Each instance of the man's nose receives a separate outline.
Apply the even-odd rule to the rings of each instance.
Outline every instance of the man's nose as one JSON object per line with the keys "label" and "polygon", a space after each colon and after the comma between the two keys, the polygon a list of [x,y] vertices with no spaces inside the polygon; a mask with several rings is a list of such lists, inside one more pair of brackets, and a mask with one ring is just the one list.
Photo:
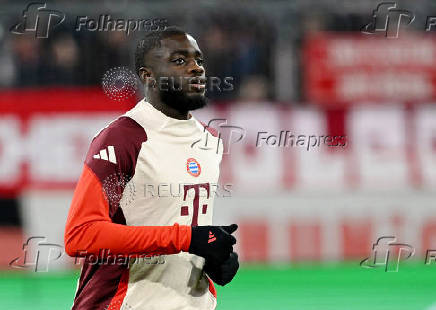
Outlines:
{"label": "man's nose", "polygon": [[205,71],[203,67],[204,66],[199,66],[195,60],[193,60],[189,68],[189,73],[198,76],[198,75],[202,75]]}

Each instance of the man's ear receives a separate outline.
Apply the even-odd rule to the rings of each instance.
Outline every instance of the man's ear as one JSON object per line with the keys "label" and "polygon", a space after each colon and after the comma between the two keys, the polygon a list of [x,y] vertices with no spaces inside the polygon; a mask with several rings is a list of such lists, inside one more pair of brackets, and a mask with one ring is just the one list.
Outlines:
{"label": "man's ear", "polygon": [[150,68],[145,67],[141,67],[139,70],[139,76],[146,89],[152,88],[156,88],[157,83],[156,80],[153,76],[153,74]]}
{"label": "man's ear", "polygon": [[143,83],[147,83],[152,76],[152,73],[150,69],[145,67],[141,67],[139,70],[139,76],[141,80]]}

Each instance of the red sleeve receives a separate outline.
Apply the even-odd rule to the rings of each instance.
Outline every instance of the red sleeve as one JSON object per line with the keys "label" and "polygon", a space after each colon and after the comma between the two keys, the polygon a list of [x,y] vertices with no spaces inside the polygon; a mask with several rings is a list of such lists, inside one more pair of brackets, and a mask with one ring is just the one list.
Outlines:
{"label": "red sleeve", "polygon": [[110,250],[110,253],[127,255],[132,254],[175,254],[181,251],[188,251],[191,237],[191,227],[176,224],[173,226],[129,226],[113,223],[108,214],[109,209],[108,200],[104,197],[104,193],[101,184],[95,174],[85,165],[74,194],[67,221],[65,233],[65,248],[68,255],[73,256],[77,255],[81,251],[86,251],[86,253],[98,255],[101,250],[105,249]]}
{"label": "red sleeve", "polygon": [[[125,175],[133,176],[136,160],[142,143],[146,141],[146,136],[143,128],[130,119],[124,118],[116,121],[103,131],[93,140],[85,162],[84,168],[76,187],[67,220],[64,237],[65,249],[68,255],[73,256],[85,253],[98,255],[102,250],[108,250],[112,254],[130,255],[137,254],[147,255],[174,254],[184,251],[188,251],[191,239],[191,227],[176,224],[172,226],[125,226],[125,219],[119,204],[119,199],[115,201],[108,194],[102,183],[105,177]],[[108,147],[112,146],[115,154],[112,154],[112,161],[109,154],[102,159],[93,156]],[[117,191],[122,192],[123,188],[118,188]],[[116,198],[122,195],[115,195]]]}

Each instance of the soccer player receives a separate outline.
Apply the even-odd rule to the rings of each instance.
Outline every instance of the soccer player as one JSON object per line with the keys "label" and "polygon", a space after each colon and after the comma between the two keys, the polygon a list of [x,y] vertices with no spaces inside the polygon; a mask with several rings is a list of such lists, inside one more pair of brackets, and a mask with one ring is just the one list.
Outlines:
{"label": "soccer player", "polygon": [[136,70],[143,84],[146,97],[132,109],[112,122],[95,136],[86,157],[83,170],[76,188],[67,220],[64,239],[66,252],[72,257],[85,257],[72,309],[76,310],[113,309],[158,310],[175,309],[214,309],[216,305],[216,292],[212,281],[223,286],[232,280],[239,267],[238,256],[232,249],[237,240],[232,234],[237,228],[236,224],[225,226],[212,226],[212,218],[214,194],[211,189],[211,184],[217,184],[223,148],[193,148],[192,144],[207,135],[210,143],[222,145],[214,135],[188,112],[205,106],[205,71],[203,65],[203,56],[194,38],[180,29],[171,27],[163,31],[151,32],[138,44],[135,56]]}

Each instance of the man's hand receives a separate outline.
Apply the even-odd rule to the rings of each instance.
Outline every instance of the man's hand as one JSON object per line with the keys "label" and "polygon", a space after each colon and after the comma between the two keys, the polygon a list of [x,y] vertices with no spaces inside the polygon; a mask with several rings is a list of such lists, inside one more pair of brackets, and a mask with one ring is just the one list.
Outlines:
{"label": "man's hand", "polygon": [[223,264],[219,265],[214,265],[213,263],[206,261],[204,268],[204,270],[209,277],[217,284],[223,286],[227,284],[232,281],[237,272],[239,268],[238,256],[236,252],[232,252],[227,260]]}
{"label": "man's hand", "polygon": [[193,226],[192,229],[191,243],[189,249],[189,253],[204,257],[208,261],[214,264],[219,265],[225,262],[229,258],[230,254],[233,250],[233,245],[236,244],[236,238],[231,235],[238,227],[235,223],[229,226]]}

